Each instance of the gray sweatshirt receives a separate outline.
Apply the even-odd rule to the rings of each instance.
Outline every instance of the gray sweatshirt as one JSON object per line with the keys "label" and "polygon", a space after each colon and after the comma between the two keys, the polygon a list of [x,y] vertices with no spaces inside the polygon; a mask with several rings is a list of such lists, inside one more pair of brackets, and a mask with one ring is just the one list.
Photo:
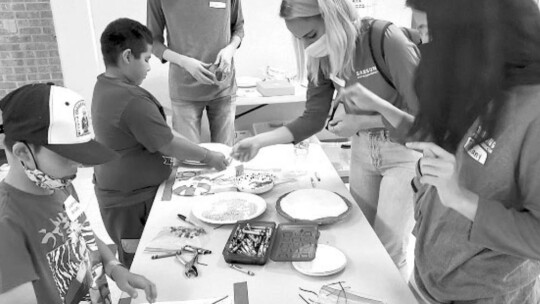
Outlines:
{"label": "gray sweatshirt", "polygon": [[[163,53],[168,48],[182,55],[194,58],[205,63],[213,63],[219,51],[230,43],[232,36],[244,37],[244,19],[242,13],[240,0],[148,0],[147,25],[153,34],[153,53],[164,62]],[[234,95],[236,91],[236,86],[234,68],[231,76],[221,83],[214,85],[201,84],[184,69],[177,65],[171,63],[169,71],[169,82],[170,96],[173,102],[177,100],[192,101],[207,101],[226,96]],[[166,46],[164,35],[165,28],[167,33]]]}
{"label": "gray sweatshirt", "polygon": [[434,303],[448,303],[452,301],[466,301],[470,303],[538,303],[540,293],[538,282],[540,271],[540,85],[515,87],[507,95],[503,116],[493,137],[477,145],[470,144],[469,138],[479,131],[477,123],[472,127],[459,146],[456,157],[460,181],[464,187],[479,195],[479,206],[474,221],[469,220],[454,210],[443,206],[434,187],[420,185],[415,177],[413,184],[417,187],[415,212],[416,224],[414,231],[416,239],[414,276],[420,290]]}
{"label": "gray sweatshirt", "polygon": [[[354,73],[346,81],[346,87],[358,82],[383,99],[400,109],[414,115],[419,107],[413,84],[415,71],[420,59],[418,48],[409,40],[397,26],[391,25],[385,33],[384,51],[386,55],[386,60],[394,85],[397,89],[392,88],[383,78],[377,68],[370,52],[368,32],[369,28],[369,19],[362,21],[362,28],[359,34],[356,47],[357,48],[354,60]],[[306,100],[306,108],[303,115],[285,126],[293,133],[295,143],[301,141],[322,130],[329,115],[335,89],[333,82],[327,77],[320,77],[319,83],[315,84],[311,80],[308,85]],[[408,129],[403,130],[401,125],[394,129],[388,124],[391,134],[400,137],[407,133]]]}

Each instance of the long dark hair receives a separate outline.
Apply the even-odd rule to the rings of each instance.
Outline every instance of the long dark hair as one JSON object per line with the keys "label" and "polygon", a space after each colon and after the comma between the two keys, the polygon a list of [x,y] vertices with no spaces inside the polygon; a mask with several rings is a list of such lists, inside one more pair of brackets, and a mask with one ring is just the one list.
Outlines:
{"label": "long dark hair", "polygon": [[476,119],[480,119],[486,133],[483,139],[494,134],[505,96],[511,87],[519,85],[540,83],[540,11],[537,5],[531,0],[408,0],[409,5],[427,12],[428,26],[432,41],[422,51],[422,59],[417,71],[415,86],[420,105],[420,109],[411,132],[415,133],[424,139],[429,139],[451,152],[455,152],[460,141]]}

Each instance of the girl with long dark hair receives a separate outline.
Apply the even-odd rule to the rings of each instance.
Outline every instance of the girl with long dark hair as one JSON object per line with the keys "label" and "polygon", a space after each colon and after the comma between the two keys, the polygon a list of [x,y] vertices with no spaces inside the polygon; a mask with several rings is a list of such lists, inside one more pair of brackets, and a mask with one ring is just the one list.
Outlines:
{"label": "girl with long dark hair", "polygon": [[417,74],[416,89],[420,106],[414,129],[418,135],[433,142],[416,142],[406,144],[410,148],[422,151],[413,185],[417,192],[415,196],[416,240],[414,274],[410,282],[420,299],[428,303],[540,303],[540,244],[540,12],[533,0],[429,0],[409,0],[412,6],[426,12],[432,40],[424,52]]}

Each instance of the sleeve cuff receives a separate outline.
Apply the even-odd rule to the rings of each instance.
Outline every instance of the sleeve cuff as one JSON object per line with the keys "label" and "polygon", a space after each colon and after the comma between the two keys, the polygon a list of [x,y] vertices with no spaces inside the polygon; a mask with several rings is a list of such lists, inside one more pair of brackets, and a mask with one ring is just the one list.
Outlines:
{"label": "sleeve cuff", "polygon": [[489,238],[489,232],[485,230],[489,227],[488,222],[493,220],[494,212],[489,212],[489,208],[496,207],[495,204],[490,204],[485,199],[479,198],[478,205],[474,221],[472,222],[469,234],[469,241],[478,244],[486,244],[485,240]]}
{"label": "sleeve cuff", "polygon": [[158,43],[154,42],[153,47],[153,53],[156,57],[160,59],[161,63],[165,63],[168,61],[163,58],[164,51],[168,49],[166,46],[160,43]]}

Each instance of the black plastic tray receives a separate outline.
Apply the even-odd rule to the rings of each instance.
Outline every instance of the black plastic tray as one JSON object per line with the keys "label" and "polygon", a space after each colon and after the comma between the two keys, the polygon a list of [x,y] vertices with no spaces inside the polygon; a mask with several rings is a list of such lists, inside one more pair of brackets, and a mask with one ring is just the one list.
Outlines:
{"label": "black plastic tray", "polygon": [[[223,255],[226,262],[231,263],[259,265],[265,265],[269,258],[275,261],[310,261],[315,258],[317,243],[320,234],[317,223],[309,222],[280,224],[277,228],[275,222],[259,221],[241,221],[235,225],[227,241],[223,250]],[[260,256],[249,256],[239,253],[230,251],[234,247],[233,240],[238,229],[242,229],[248,225],[254,226],[271,228],[272,232],[270,238],[269,245],[264,255]]]}
{"label": "black plastic tray", "polygon": [[307,222],[305,223],[292,223],[280,224],[277,229],[275,238],[270,258],[274,261],[312,261],[315,257],[317,246],[317,242],[320,234],[316,223]]}

